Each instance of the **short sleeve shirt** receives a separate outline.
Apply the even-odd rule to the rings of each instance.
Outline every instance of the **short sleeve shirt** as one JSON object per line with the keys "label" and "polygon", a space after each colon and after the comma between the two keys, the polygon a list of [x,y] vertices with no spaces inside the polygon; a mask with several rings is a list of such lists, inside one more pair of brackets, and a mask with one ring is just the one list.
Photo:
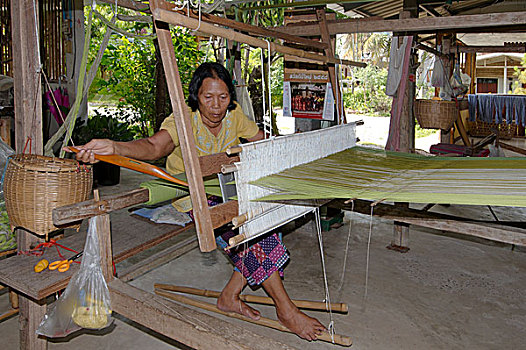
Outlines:
{"label": "short sleeve shirt", "polygon": [[[240,143],[239,138],[253,138],[258,132],[258,128],[255,122],[249,120],[237,103],[236,107],[233,111],[228,111],[222,122],[221,130],[217,136],[213,135],[207,127],[203,124],[199,111],[193,112],[190,110],[192,128],[198,156],[224,152],[231,147]],[[167,157],[166,168],[169,173],[176,174],[184,172],[184,165],[182,157],[181,149],[173,115],[169,115],[163,122],[160,129],[168,131],[173,141],[175,148],[173,152]]]}

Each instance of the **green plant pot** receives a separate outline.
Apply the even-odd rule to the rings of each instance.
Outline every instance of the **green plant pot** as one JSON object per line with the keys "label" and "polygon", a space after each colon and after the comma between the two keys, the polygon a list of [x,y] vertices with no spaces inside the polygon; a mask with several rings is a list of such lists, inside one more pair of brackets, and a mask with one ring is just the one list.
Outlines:
{"label": "green plant pot", "polygon": [[94,179],[99,186],[111,186],[119,184],[120,180],[120,167],[116,165],[103,162],[99,162],[94,164]]}

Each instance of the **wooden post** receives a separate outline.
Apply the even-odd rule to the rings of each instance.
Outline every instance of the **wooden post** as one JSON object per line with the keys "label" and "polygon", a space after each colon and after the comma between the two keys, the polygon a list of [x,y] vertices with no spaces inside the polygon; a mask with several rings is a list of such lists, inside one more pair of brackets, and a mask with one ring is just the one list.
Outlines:
{"label": "wooden post", "polygon": [[[416,91],[416,85],[415,81],[416,77],[416,65],[412,64],[417,60],[414,53],[411,53],[411,57],[409,59],[409,65],[408,80],[405,86],[405,91],[399,91],[398,93],[404,95],[399,101],[402,105],[402,112],[400,118],[400,143],[399,148],[401,152],[411,152],[415,147],[415,119],[413,111],[413,107]],[[418,16],[418,5],[416,0],[403,0],[403,9],[405,10],[400,13],[400,19],[414,18]],[[413,41],[415,41],[416,37],[413,37]]]}
{"label": "wooden post", "polygon": [[17,152],[21,152],[27,140],[31,141],[31,153],[42,154],[43,150],[42,129],[42,106],[40,76],[39,44],[37,35],[38,21],[38,9],[33,6],[36,2],[29,0],[11,1],[11,12],[13,55],[14,91],[15,121],[15,143]]}
{"label": "wooden post", "polygon": [[[346,121],[343,108],[341,92],[339,86],[334,64],[328,63],[328,67],[329,77],[332,87],[333,95],[337,104],[338,116],[339,116],[338,125],[340,122],[344,123]],[[322,41],[329,46],[324,50],[327,57],[334,58],[334,52],[327,24],[325,9],[316,9],[316,15],[319,22]]]}
{"label": "wooden post", "polygon": [[[103,214],[96,217],[96,230],[98,238],[99,244],[100,259],[103,275],[107,283],[111,282],[114,276],[113,271],[113,258],[111,240],[110,218],[109,214]],[[99,203],[100,199],[98,190],[94,190],[94,201]]]}
{"label": "wooden post", "polygon": [[[208,252],[216,249],[216,244],[209,210],[195,144],[193,134],[190,116],[188,108],[184,101],[185,100],[183,92],[172,40],[168,24],[154,20],[155,25],[169,92],[184,163],[188,180],[194,215],[197,234],[201,251]],[[150,4],[152,12],[159,8],[160,0],[151,0]]]}
{"label": "wooden post", "polygon": [[[40,76],[39,40],[37,35],[38,21],[38,9],[34,6],[37,2],[30,0],[11,1],[11,12],[13,56],[17,58],[13,61],[14,83],[15,129],[15,147],[17,152],[21,153],[27,141],[31,143],[31,154],[42,154],[43,150],[42,129],[42,108]],[[20,295],[19,302],[19,311],[20,349],[43,350],[48,348],[46,339],[36,337],[36,330],[46,311],[46,304]],[[42,241],[34,235],[24,230],[17,229],[18,251],[27,250],[33,245]],[[30,152],[29,145],[25,152]]]}

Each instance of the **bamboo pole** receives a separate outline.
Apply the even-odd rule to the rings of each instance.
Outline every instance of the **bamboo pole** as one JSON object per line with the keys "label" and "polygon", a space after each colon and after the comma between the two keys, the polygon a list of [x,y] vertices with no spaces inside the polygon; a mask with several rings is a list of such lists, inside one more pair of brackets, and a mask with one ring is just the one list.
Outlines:
{"label": "bamboo pole", "polygon": [[[207,290],[189,287],[155,283],[153,288],[169,291],[215,298],[219,298],[221,293],[217,291]],[[327,309],[327,304],[323,302],[319,302],[306,300],[291,300],[298,308],[303,309],[319,310],[326,311]],[[240,295],[239,298],[244,302],[268,305],[275,305],[272,298],[252,295]],[[344,313],[348,313],[348,305],[345,303],[332,303],[330,306],[331,311],[335,312]]]}
{"label": "bamboo pole", "polygon": [[[265,317],[261,317],[257,320],[252,319],[233,312],[225,312],[218,309],[215,305],[205,302],[200,301],[180,295],[162,290],[156,289],[154,293],[176,301],[182,303],[220,314],[252,323],[279,330],[283,332],[294,333],[277,321]],[[324,332],[316,337],[320,340],[344,346],[351,346],[352,342],[351,338],[347,336],[336,334],[332,337],[328,332]]]}
{"label": "bamboo pole", "polygon": [[198,29],[198,31],[210,35],[216,35],[234,41],[245,43],[254,47],[266,49],[270,46],[270,50],[285,54],[327,63],[340,64],[345,64],[350,66],[365,67],[365,63],[333,58],[281,45],[263,40],[225,28],[217,26],[174,12],[158,8],[153,10],[154,19],[160,21],[188,28],[192,30]]}

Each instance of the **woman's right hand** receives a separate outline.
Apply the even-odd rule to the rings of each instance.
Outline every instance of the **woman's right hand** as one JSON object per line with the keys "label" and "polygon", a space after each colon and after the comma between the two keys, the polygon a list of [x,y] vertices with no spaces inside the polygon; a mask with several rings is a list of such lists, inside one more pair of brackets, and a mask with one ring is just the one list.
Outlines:
{"label": "woman's right hand", "polygon": [[[86,163],[95,163],[99,161],[95,159],[95,154],[104,155],[110,155],[116,153],[115,142],[111,140],[107,139],[94,139],[84,145],[75,146],[79,151],[76,155],[76,160]],[[67,147],[65,147],[64,150],[69,152],[73,152]]]}

